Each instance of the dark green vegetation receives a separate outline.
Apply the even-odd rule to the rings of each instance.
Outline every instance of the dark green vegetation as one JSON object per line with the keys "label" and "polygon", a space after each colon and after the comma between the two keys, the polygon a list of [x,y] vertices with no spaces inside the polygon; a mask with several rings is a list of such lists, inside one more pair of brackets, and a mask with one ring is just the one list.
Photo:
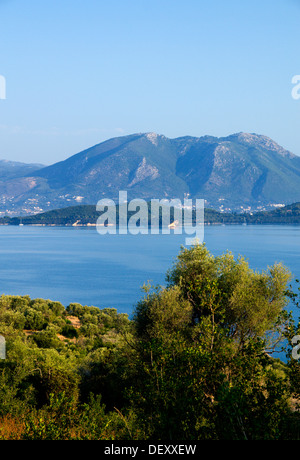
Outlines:
{"label": "dark green vegetation", "polygon": [[16,179],[2,173],[0,163],[0,193],[1,197],[0,211],[8,211],[21,214],[33,213],[37,209],[48,210],[81,204],[95,204],[104,197],[116,200],[120,190],[128,190],[128,199],[139,198],[148,200],[166,198],[178,198],[182,200],[187,193],[193,198],[206,199],[208,208],[219,209],[221,205],[232,210],[246,209],[249,205],[253,210],[272,204],[287,204],[300,201],[300,158],[287,151],[266,136],[253,134],[241,133],[222,138],[207,136],[198,138],[189,136],[173,139],[153,133],[141,133],[111,139],[94,146],[63,161],[37,170],[35,166],[29,171],[24,171],[23,176]]}
{"label": "dark green vegetation", "polygon": [[[166,287],[144,286],[144,296],[136,306],[132,320],[113,309],[101,309],[74,304],[64,307],[58,302],[14,296],[1,296],[0,301],[0,333],[6,338],[7,352],[6,360],[0,361],[0,438],[5,439],[156,440],[249,439],[279,440],[300,438],[300,416],[298,409],[300,386],[300,364],[291,355],[290,341],[300,329],[287,310],[288,301],[298,304],[299,296],[290,289],[291,274],[282,265],[276,265],[261,273],[252,271],[243,258],[235,259],[230,252],[218,257],[212,256],[202,244],[187,249],[183,248],[166,278]],[[285,363],[271,357],[272,351],[283,338],[287,339]]]}
{"label": "dark green vegetation", "polygon": [[[265,224],[300,224],[300,203],[296,203],[288,206],[278,208],[272,211],[257,212],[252,214],[246,213],[222,213],[212,209],[205,209],[204,214],[205,224],[241,224],[246,223],[250,225]],[[8,217],[0,218],[0,225],[18,225],[22,222],[25,225],[72,225],[76,223],[79,225],[96,224],[98,217],[102,214],[96,210],[96,206],[90,205],[79,205],[50,211],[26,217]],[[148,222],[151,223],[151,206],[148,202]],[[171,223],[174,221],[174,208],[170,208]],[[137,211],[128,212],[128,219],[140,210],[137,207]],[[118,224],[119,207],[117,204],[117,222]],[[194,213],[194,223],[196,218]],[[184,212],[183,214],[183,222],[184,220]]]}
{"label": "dark green vegetation", "polygon": [[300,202],[277,208],[273,210],[251,213],[220,213],[214,210],[210,209],[205,210],[204,214],[206,223],[215,224],[241,224],[245,223],[249,225],[257,225],[262,224],[266,225],[271,224],[300,224]]}

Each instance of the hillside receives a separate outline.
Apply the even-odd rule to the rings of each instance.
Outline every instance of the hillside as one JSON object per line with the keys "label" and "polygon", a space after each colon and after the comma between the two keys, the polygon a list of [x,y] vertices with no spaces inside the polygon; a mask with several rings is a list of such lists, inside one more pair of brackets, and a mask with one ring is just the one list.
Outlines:
{"label": "hillside", "polygon": [[240,133],[221,138],[209,136],[197,137],[184,137],[173,139],[153,133],[140,133],[108,140],[72,156],[64,161],[48,166],[24,172],[22,177],[12,178],[8,175],[0,183],[0,212],[12,215],[25,215],[82,204],[95,205],[102,198],[118,199],[119,191],[128,191],[128,199],[137,198],[147,199],[178,198],[183,200],[184,196],[206,200],[206,207],[222,211],[234,211],[270,209],[272,205],[289,204],[300,201],[300,158],[288,151],[266,136],[254,134]]}
{"label": "hillside", "polygon": [[[9,217],[0,218],[0,225],[18,225],[21,223],[24,225],[46,225],[69,226],[78,226],[95,225],[101,213],[96,210],[96,206],[90,205],[81,205],[58,209],[30,216],[22,217],[20,216],[11,218]],[[267,224],[300,224],[300,202],[290,205],[270,211],[251,213],[222,213],[212,209],[205,209],[204,214],[205,224],[246,224],[250,225]],[[148,220],[150,224],[151,208],[150,203],[148,203]],[[174,211],[171,207],[171,222],[174,222]],[[117,207],[116,213],[118,224],[119,207]],[[136,212],[128,212],[128,219]],[[194,223],[195,221],[195,213],[194,215]]]}
{"label": "hillside", "polygon": [[22,177],[32,174],[36,171],[44,167],[44,165],[40,164],[29,164],[4,160],[0,160],[0,181],[5,181]]}

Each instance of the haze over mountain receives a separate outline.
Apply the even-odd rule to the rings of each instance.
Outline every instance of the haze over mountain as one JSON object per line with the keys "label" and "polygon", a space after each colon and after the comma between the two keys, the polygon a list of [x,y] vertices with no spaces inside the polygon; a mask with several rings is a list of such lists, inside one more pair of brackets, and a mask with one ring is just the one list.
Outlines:
{"label": "haze over mountain", "polygon": [[0,161],[0,192],[1,198],[0,211],[10,214],[28,214],[80,204],[95,204],[102,198],[119,199],[119,191],[128,191],[128,199],[137,198],[149,199],[176,198],[183,200],[184,197],[206,199],[206,206],[221,210],[254,210],[292,203],[300,201],[300,157],[286,150],[271,139],[263,135],[240,133],[221,138],[209,136],[197,137],[188,136],[172,139],[153,133],[139,133],[108,140],[72,156],[65,160],[46,167],[38,165],[19,165],[14,174],[12,168],[5,170],[5,163]]}

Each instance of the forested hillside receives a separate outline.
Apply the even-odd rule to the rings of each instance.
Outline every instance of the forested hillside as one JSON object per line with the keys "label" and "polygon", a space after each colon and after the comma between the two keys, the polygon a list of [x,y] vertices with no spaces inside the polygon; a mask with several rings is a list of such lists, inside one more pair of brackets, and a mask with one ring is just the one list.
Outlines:
{"label": "forested hillside", "polygon": [[[79,205],[50,211],[29,216],[21,217],[6,217],[0,218],[0,225],[18,225],[22,223],[25,225],[56,225],[61,226],[84,225],[96,225],[97,219],[101,216],[102,212],[98,211],[94,205]],[[265,224],[300,224],[300,203],[295,203],[269,211],[250,213],[241,213],[219,212],[213,209],[204,208],[204,220],[205,224],[241,224],[246,223],[250,225]],[[148,201],[148,218],[149,226],[151,223],[151,203]],[[170,206],[170,222],[174,222],[174,208]],[[116,222],[119,223],[119,205],[116,203]],[[137,206],[137,211],[128,211],[128,220],[139,210]],[[196,223],[196,213],[194,210],[193,215],[193,222]],[[184,211],[182,211],[182,220],[184,223]],[[160,213],[160,220],[162,215],[162,207]]]}

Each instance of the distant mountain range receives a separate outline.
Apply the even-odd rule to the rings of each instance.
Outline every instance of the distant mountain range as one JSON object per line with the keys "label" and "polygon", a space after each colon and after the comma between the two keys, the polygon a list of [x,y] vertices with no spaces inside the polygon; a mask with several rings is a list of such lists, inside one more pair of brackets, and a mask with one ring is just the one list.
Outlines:
{"label": "distant mountain range", "polygon": [[254,134],[240,133],[221,138],[206,136],[197,138],[189,136],[172,139],[153,133],[142,133],[110,139],[51,166],[34,165],[0,161],[0,212],[10,215],[25,215],[82,204],[95,205],[102,198],[118,199],[119,191],[127,191],[128,199],[137,198],[147,199],[178,198],[182,201],[184,197],[205,199],[205,206],[221,211],[247,211],[265,209],[270,209],[274,206],[290,204],[300,201],[300,157],[288,151],[266,136]]}

